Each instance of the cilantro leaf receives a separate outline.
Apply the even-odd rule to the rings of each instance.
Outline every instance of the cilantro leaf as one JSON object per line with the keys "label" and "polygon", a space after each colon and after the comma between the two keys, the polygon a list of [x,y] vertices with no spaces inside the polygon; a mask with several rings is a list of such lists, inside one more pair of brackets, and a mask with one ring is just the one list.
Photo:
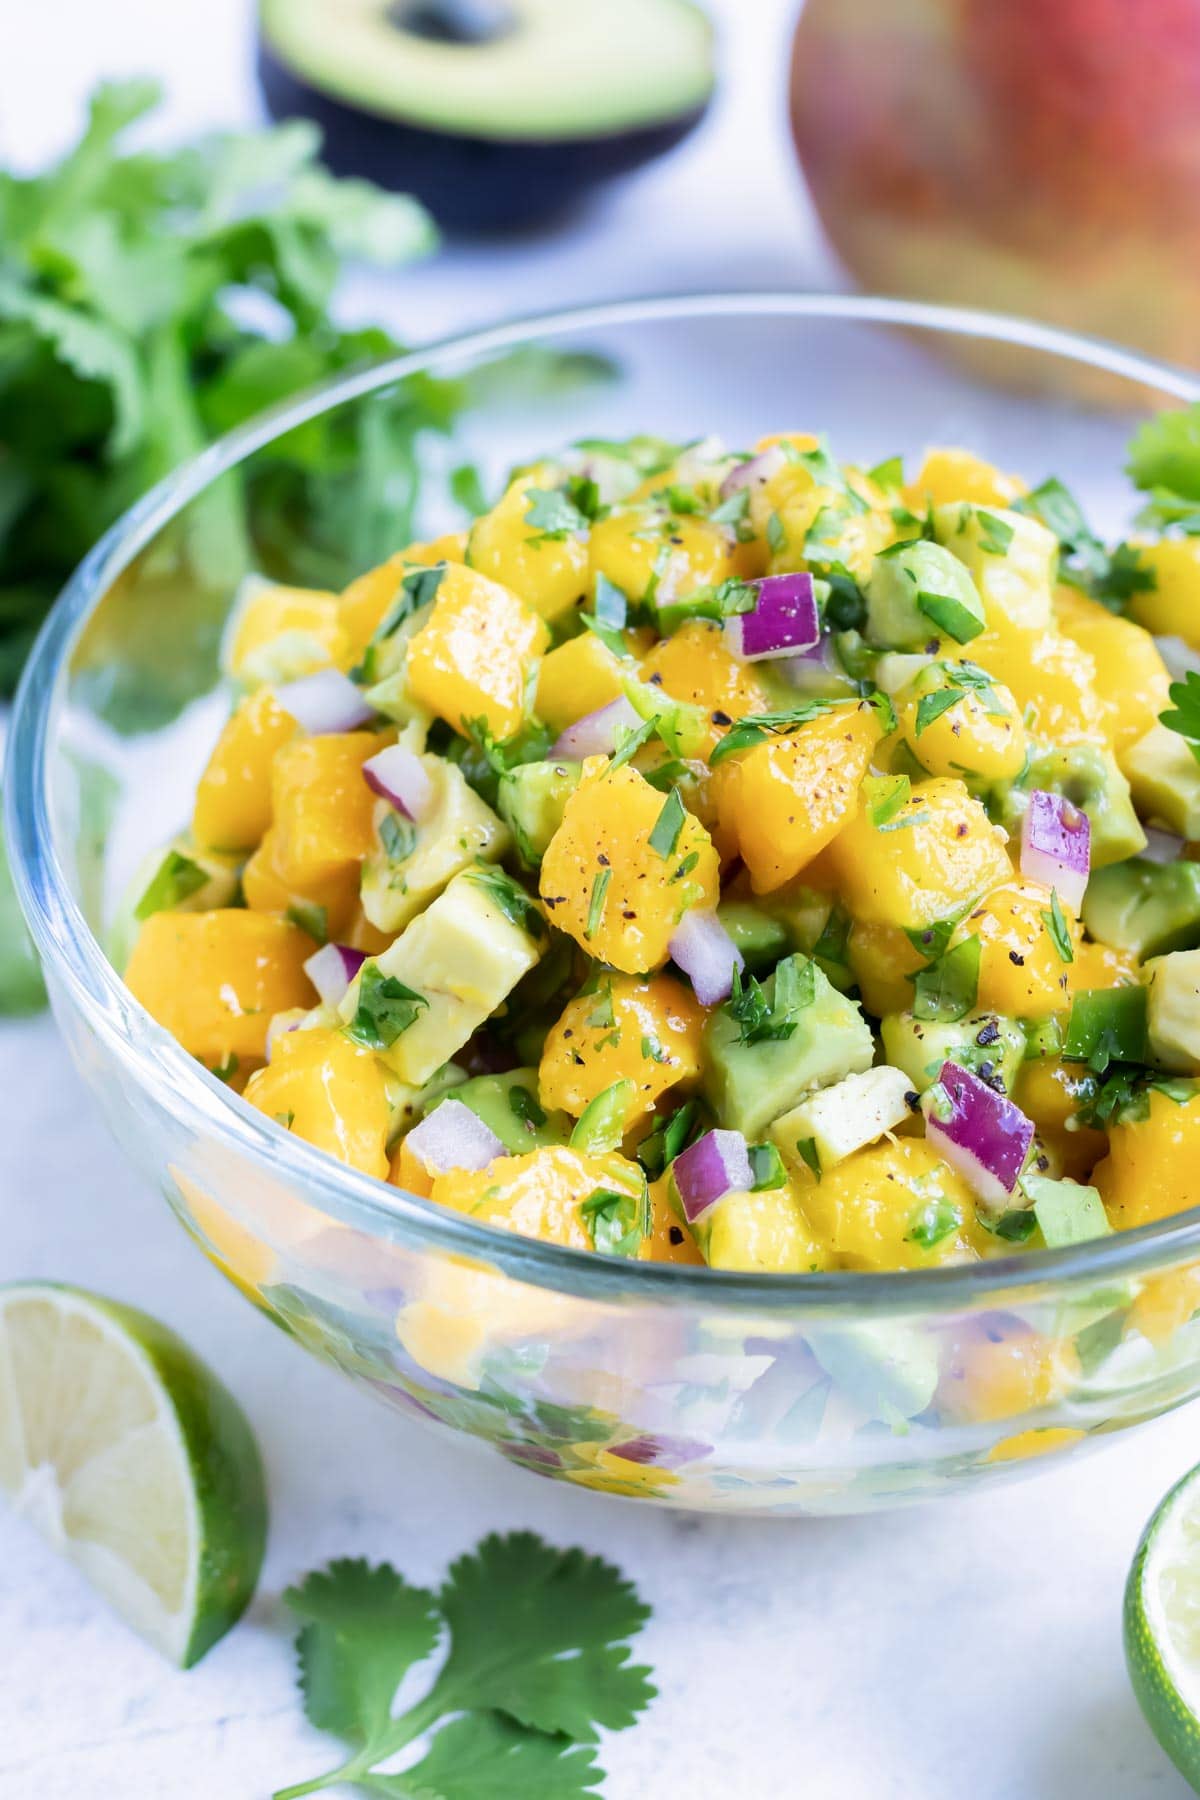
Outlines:
{"label": "cilantro leaf", "polygon": [[205,886],[210,878],[202,866],[181,852],[170,848],[134,908],[134,918],[143,922],[156,912],[180,907],[182,902]]}
{"label": "cilantro leaf", "polygon": [[1056,889],[1052,891],[1050,909],[1042,913],[1043,922],[1062,962],[1068,964],[1074,962],[1074,950],[1071,939],[1070,930]]}
{"label": "cilantro leaf", "polygon": [[399,1775],[371,1777],[371,1793],[403,1800],[524,1800],[535,1795],[538,1800],[570,1800],[594,1792],[604,1775],[591,1748],[573,1743],[568,1737],[524,1730],[496,1712],[475,1712],[451,1721],[438,1732],[422,1760]]}
{"label": "cilantro leaf", "polygon": [[428,1007],[429,1001],[425,996],[408,987],[396,977],[384,974],[375,962],[367,962],[360,975],[356,1013],[345,1031],[352,1039],[372,1049],[386,1050],[414,1023],[420,1011]]}
{"label": "cilantro leaf", "polygon": [[944,952],[913,977],[914,996],[912,1010],[915,1018],[926,1021],[956,1022],[971,1011],[977,1000],[981,952],[980,938],[972,936]]}
{"label": "cilantro leaf", "polygon": [[1194,404],[1183,408],[1164,411],[1146,421],[1137,429],[1128,447],[1127,470],[1135,486],[1143,491],[1163,490],[1189,501],[1200,502],[1200,405]]}
{"label": "cilantro leaf", "polygon": [[283,1595],[286,1603],[304,1622],[296,1640],[305,1713],[312,1723],[353,1743],[369,1743],[390,1723],[392,1703],[400,1683],[410,1667],[430,1655],[438,1642],[440,1623],[434,1594],[410,1585],[391,1566],[346,1559],[333,1562],[324,1570],[312,1572]]}
{"label": "cilantro leaf", "polygon": [[450,1631],[450,1652],[433,1691],[444,1709],[494,1710],[541,1732],[563,1733],[583,1743],[595,1740],[598,1725],[614,1731],[630,1726],[653,1695],[646,1668],[630,1665],[628,1643],[650,1613],[615,1567],[579,1549],[557,1550],[527,1531],[491,1536],[453,1565],[439,1600]]}
{"label": "cilantro leaf", "polygon": [[1160,715],[1161,723],[1184,738],[1194,757],[1200,762],[1200,674],[1189,668],[1181,681],[1174,681],[1167,691],[1173,706]]}

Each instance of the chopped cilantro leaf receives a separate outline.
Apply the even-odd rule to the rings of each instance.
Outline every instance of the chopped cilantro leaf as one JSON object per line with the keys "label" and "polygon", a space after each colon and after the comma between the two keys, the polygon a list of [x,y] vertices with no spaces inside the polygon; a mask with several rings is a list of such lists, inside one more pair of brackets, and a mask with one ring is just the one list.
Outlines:
{"label": "chopped cilantro leaf", "polygon": [[904,1239],[926,1249],[931,1249],[958,1230],[962,1222],[961,1209],[947,1200],[929,1201],[914,1212]]}
{"label": "chopped cilantro leaf", "polygon": [[287,918],[306,932],[320,944],[328,942],[328,916],[326,907],[310,902],[297,902],[287,909]]}
{"label": "chopped cilantro leaf", "polygon": [[580,1216],[590,1233],[594,1250],[601,1254],[636,1257],[647,1232],[644,1201],[632,1195],[614,1190],[598,1189],[580,1205]]}
{"label": "chopped cilantro leaf", "polygon": [[796,1149],[801,1158],[819,1181],[822,1174],[822,1167],[819,1153],[814,1137],[804,1137],[796,1140]]}
{"label": "chopped cilantro leaf", "polygon": [[1074,953],[1069,926],[1056,890],[1052,890],[1050,909],[1041,915],[1047,930],[1063,963],[1069,964],[1074,961]]}
{"label": "chopped cilantro leaf", "polygon": [[171,849],[166,853],[134,909],[134,916],[139,921],[145,921],[154,913],[179,907],[184,901],[204,887],[210,878],[202,866],[181,852]]}
{"label": "chopped cilantro leaf", "polygon": [[409,988],[396,977],[383,974],[375,962],[367,962],[360,973],[356,1015],[346,1029],[351,1038],[374,1050],[386,1050],[414,1023],[419,1014],[429,1003],[425,996]]}
{"label": "chopped cilantro leaf", "polygon": [[477,862],[468,879],[485,893],[510,922],[536,939],[544,938],[547,929],[545,917],[538,905],[518,882],[497,866],[481,862]]}
{"label": "chopped cilantro leaf", "polygon": [[593,881],[584,935],[589,939],[594,935],[602,920],[607,892],[611,879],[611,868],[606,867],[599,871]]}
{"label": "chopped cilantro leaf", "polygon": [[787,543],[787,535],[781,519],[777,511],[772,510],[767,520],[766,533],[768,544],[773,555],[779,555],[785,550]]}
{"label": "chopped cilantro leaf", "polygon": [[725,1004],[725,1009],[739,1025],[739,1042],[746,1045],[788,1039],[797,1028],[799,1013],[813,1003],[816,985],[816,971],[813,962],[801,956],[791,956],[780,962],[775,969],[773,999],[768,1001],[764,987],[752,976],[746,975],[734,966],[731,997]]}
{"label": "chopped cilantro leaf", "polygon": [[750,1146],[748,1153],[752,1175],[751,1192],[773,1190],[785,1185],[787,1178],[785,1166],[777,1148],[773,1143],[768,1142]]}
{"label": "chopped cilantro leaf", "polygon": [[1014,527],[988,508],[975,507],[975,514],[978,527],[980,546],[986,554],[1005,557],[1014,537]]}
{"label": "chopped cilantro leaf", "polygon": [[1173,707],[1160,715],[1161,723],[1184,738],[1194,758],[1200,762],[1200,673],[1188,668],[1182,680],[1173,682],[1167,690]]}
{"label": "chopped cilantro leaf", "polygon": [[636,1085],[630,1078],[621,1078],[597,1094],[590,1100],[576,1123],[570,1138],[571,1147],[587,1154],[603,1154],[618,1149],[624,1137],[629,1106],[636,1094]]}
{"label": "chopped cilantro leaf", "polygon": [[697,1100],[689,1100],[679,1107],[642,1140],[636,1152],[637,1159],[650,1179],[657,1179],[674,1160],[702,1131],[702,1120]]}
{"label": "chopped cilantro leaf", "polygon": [[416,829],[412,822],[403,818],[393,810],[384,814],[378,826],[378,835],[385,854],[390,862],[397,863],[405,860],[411,855],[416,843]]}
{"label": "chopped cilantro leaf", "polygon": [[866,800],[872,825],[878,829],[886,829],[908,803],[911,797],[911,780],[907,774],[893,776],[867,777],[862,784],[863,795]]}
{"label": "chopped cilantro leaf", "polygon": [[545,1124],[547,1119],[546,1112],[530,1089],[520,1084],[514,1084],[508,1089],[507,1098],[510,1111],[519,1122],[535,1129]]}
{"label": "chopped cilantro leaf", "polygon": [[664,861],[674,853],[687,816],[687,812],[677,788],[672,788],[649,835],[649,846]]}
{"label": "chopped cilantro leaf", "polygon": [[912,1010],[914,1017],[920,1020],[954,1022],[964,1017],[975,1005],[978,992],[981,946],[979,938],[971,935],[953,948],[946,950],[913,977],[914,995]]}

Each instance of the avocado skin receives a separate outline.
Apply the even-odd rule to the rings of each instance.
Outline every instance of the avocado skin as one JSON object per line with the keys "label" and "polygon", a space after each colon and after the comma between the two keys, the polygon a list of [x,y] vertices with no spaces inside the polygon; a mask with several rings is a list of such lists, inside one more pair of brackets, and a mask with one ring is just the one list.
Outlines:
{"label": "avocado skin", "polygon": [[274,121],[303,116],[323,130],[323,161],[336,175],[365,177],[418,198],[447,232],[489,234],[552,224],[573,210],[590,189],[675,148],[696,126],[707,112],[707,103],[665,123],[573,140],[493,140],[414,127],[362,112],[309,86],[281,62],[260,34],[257,47],[257,72],[267,110]]}

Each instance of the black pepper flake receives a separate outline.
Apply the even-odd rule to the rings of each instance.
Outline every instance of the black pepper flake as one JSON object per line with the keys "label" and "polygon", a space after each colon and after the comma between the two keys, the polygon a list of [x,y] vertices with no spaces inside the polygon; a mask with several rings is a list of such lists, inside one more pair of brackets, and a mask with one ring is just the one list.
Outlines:
{"label": "black pepper flake", "polygon": [[678,1246],[684,1242],[684,1233],[681,1227],[674,1225],[670,1225],[668,1233],[669,1241],[674,1246]]}
{"label": "black pepper flake", "polygon": [[937,654],[940,648],[940,640],[936,637],[929,640],[925,647],[925,653],[932,656]]}
{"label": "black pepper flake", "polygon": [[1050,1165],[1048,1157],[1044,1154],[1040,1154],[1036,1160],[1039,1171],[1044,1172],[1049,1169]]}
{"label": "black pepper flake", "polygon": [[978,1075],[985,1081],[989,1081],[995,1072],[995,1066],[993,1062],[985,1059],[978,1066]]}
{"label": "black pepper flake", "polygon": [[599,852],[597,856],[597,861],[600,866],[605,867],[609,866],[610,860],[606,853]]}
{"label": "black pepper flake", "polygon": [[956,827],[956,837],[960,839],[964,838],[968,833],[969,828],[967,822],[961,822]]}
{"label": "black pepper flake", "polygon": [[919,1109],[919,1094],[914,1090],[909,1090],[904,1096],[904,1102],[911,1112]]}
{"label": "black pepper flake", "polygon": [[648,684],[658,686],[662,686],[663,682],[663,678],[662,674],[658,672],[653,672],[648,679]]}
{"label": "black pepper flake", "polygon": [[1008,953],[1009,959],[1012,964],[1017,967],[1025,967],[1025,957],[1014,950]]}
{"label": "black pepper flake", "polygon": [[714,711],[710,714],[712,723],[720,727],[730,726],[733,723],[731,715],[719,709]]}
{"label": "black pepper flake", "polygon": [[636,911],[629,909],[622,909],[622,917],[627,920],[635,920],[637,916]]}
{"label": "black pepper flake", "polygon": [[993,1018],[987,1022],[976,1035],[975,1043],[980,1047],[987,1047],[997,1042],[1001,1036],[998,1024]]}

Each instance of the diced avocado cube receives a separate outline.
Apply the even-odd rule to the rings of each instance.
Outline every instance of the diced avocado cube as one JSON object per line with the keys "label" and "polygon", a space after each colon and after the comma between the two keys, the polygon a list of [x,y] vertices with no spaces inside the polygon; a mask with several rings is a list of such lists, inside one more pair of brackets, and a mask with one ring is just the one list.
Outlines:
{"label": "diced avocado cube", "polygon": [[810,1146],[820,1170],[824,1170],[898,1126],[909,1116],[908,1096],[914,1092],[910,1077],[897,1067],[879,1066],[850,1076],[809,1096],[771,1125],[770,1136],[790,1164],[812,1166],[811,1156],[801,1146]]}
{"label": "diced avocado cube", "polygon": [[873,669],[873,677],[877,686],[893,697],[935,662],[936,658],[929,654],[888,652],[878,657]]}
{"label": "diced avocado cube", "polygon": [[501,816],[511,828],[517,850],[525,866],[530,869],[538,868],[550,840],[561,823],[566,803],[578,784],[581,772],[579,763],[536,761],[519,765],[500,777],[498,804]]}
{"label": "diced avocado cube", "polygon": [[[455,876],[438,898],[411,922],[386,952],[364,964],[340,1006],[341,1016],[351,1032],[372,1046],[401,1080],[419,1086],[456,1053],[506,998],[521,977],[537,962],[545,941],[512,917],[514,910],[491,890],[487,869],[472,869]],[[383,1007],[377,1032],[359,1004],[365,982],[367,995],[378,994]]]}
{"label": "diced avocado cube", "polygon": [[538,1076],[535,1068],[519,1068],[505,1073],[472,1078],[454,1089],[453,1097],[469,1107],[495,1134],[511,1154],[520,1154],[530,1150],[567,1143],[574,1123],[565,1112],[542,1108],[538,1096]]}
{"label": "diced avocado cube", "polygon": [[1145,818],[1189,839],[1200,837],[1200,766],[1184,738],[1161,723],[1157,723],[1122,754],[1122,765],[1139,811]]}
{"label": "diced avocado cube", "polygon": [[427,814],[415,824],[405,819],[383,800],[377,804],[375,818],[379,849],[367,856],[362,869],[361,900],[366,918],[382,932],[397,933],[456,875],[479,859],[496,860],[504,854],[511,841],[507,827],[469,785],[459,767],[439,756],[425,754],[421,760],[431,784],[431,798]]}
{"label": "diced avocado cube", "polygon": [[1098,1189],[1067,1179],[1056,1180],[1036,1175],[1023,1177],[1023,1185],[1032,1205],[1047,1248],[1059,1248],[1110,1234],[1111,1227]]}
{"label": "diced avocado cube", "polygon": [[1083,922],[1093,938],[1106,945],[1132,951],[1141,959],[1200,946],[1200,863],[1182,860],[1171,864],[1156,864],[1139,858],[1098,870],[1089,880],[1083,904]]}
{"label": "diced avocado cube", "polygon": [[985,629],[985,610],[970,574],[961,561],[940,545],[920,539],[892,546],[875,557],[865,589],[868,611],[865,633],[871,642],[896,650],[918,650],[932,640],[948,638],[959,644],[967,643]]}
{"label": "diced avocado cube", "polygon": [[1200,1072],[1200,948],[1188,951],[1176,951],[1153,959],[1147,963],[1144,972],[1148,985],[1147,1024],[1151,1058],[1158,1065],[1166,1069],[1189,1073]]}
{"label": "diced avocado cube", "polygon": [[857,1004],[838,992],[815,962],[796,956],[784,960],[756,993],[749,989],[746,996],[760,1004],[752,1008],[730,1000],[711,1014],[705,1028],[702,1088],[721,1126],[741,1131],[750,1141],[759,1138],[767,1126],[810,1091],[870,1067],[873,1060],[872,1034]]}
{"label": "diced avocado cube", "polygon": [[991,1012],[975,1011],[954,1022],[917,1019],[911,1012],[887,1015],[881,1021],[881,1039],[889,1063],[901,1070],[919,1094],[934,1083],[944,1062],[949,1059],[994,1084],[998,1080],[1006,1093],[1010,1093],[1026,1051],[1026,1036],[1016,1021]]}
{"label": "diced avocado cube", "polygon": [[1019,786],[1004,796],[1004,824],[1012,831],[1018,831],[1028,792],[1035,789],[1061,794],[1087,814],[1090,822],[1091,866],[1093,870],[1137,856],[1146,846],[1146,837],[1131,800],[1130,787],[1110,750],[1094,742],[1080,741],[1055,746],[1033,759]]}
{"label": "diced avocado cube", "polygon": [[774,963],[791,947],[788,933],[783,923],[751,901],[723,901],[718,907],[718,919],[743,957],[748,968],[754,970]]}
{"label": "diced avocado cube", "polygon": [[1059,543],[1054,534],[1034,518],[1006,509],[983,507],[956,502],[936,506],[933,515],[935,537],[971,572],[991,623],[1007,622],[1028,630],[1045,630],[1051,625],[1052,596],[1057,574]]}
{"label": "diced avocado cube", "polygon": [[939,1343],[936,1331],[889,1320],[831,1327],[809,1334],[808,1343],[812,1354],[831,1377],[836,1387],[869,1417],[891,1423],[923,1413],[933,1400],[939,1377]]}

